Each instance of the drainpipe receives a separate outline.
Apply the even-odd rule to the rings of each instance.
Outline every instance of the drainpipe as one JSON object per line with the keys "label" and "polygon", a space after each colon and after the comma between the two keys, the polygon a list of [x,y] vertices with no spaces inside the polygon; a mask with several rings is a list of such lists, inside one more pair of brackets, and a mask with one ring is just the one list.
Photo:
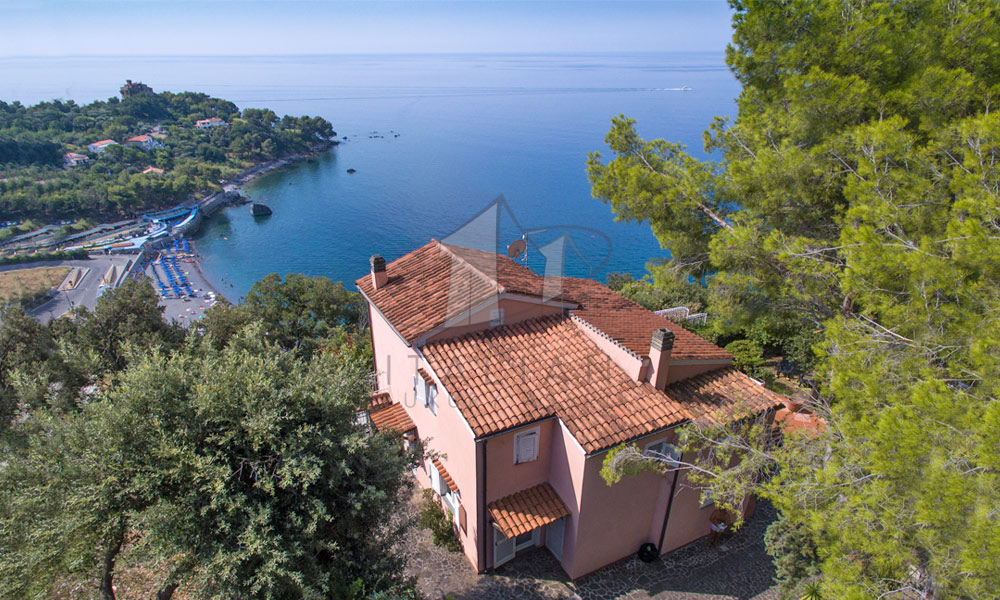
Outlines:
{"label": "drainpipe", "polygon": [[477,514],[477,523],[478,541],[477,545],[478,573],[486,572],[487,548],[487,529],[488,525],[486,501],[487,495],[486,484],[487,476],[486,446],[489,440],[483,439],[477,445],[476,461],[477,465],[477,489],[478,493]]}
{"label": "drainpipe", "polygon": [[675,470],[672,482],[670,489],[670,493],[661,531],[658,547],[658,551],[661,555],[663,551],[663,545],[674,498],[676,489],[679,472],[679,470]]}

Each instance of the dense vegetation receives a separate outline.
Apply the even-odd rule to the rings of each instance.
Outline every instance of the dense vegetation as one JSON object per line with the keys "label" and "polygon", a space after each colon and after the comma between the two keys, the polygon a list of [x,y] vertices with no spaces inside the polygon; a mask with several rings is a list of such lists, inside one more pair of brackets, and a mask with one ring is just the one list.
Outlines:
{"label": "dense vegetation", "polygon": [[[0,102],[0,213],[8,220],[130,215],[136,212],[184,202],[194,193],[215,191],[223,179],[231,177],[253,163],[279,158],[327,143],[336,135],[330,123],[319,117],[279,117],[270,110],[249,108],[241,111],[233,103],[198,93],[162,93],[99,101],[82,106],[72,101],[51,101],[27,107],[20,104]],[[157,124],[165,136],[158,140],[163,146],[149,151],[123,145],[128,138],[149,133]],[[69,151],[90,156],[89,164],[63,169],[62,156]],[[195,128],[196,120],[217,116],[229,125],[204,130]],[[107,138],[119,142],[99,155],[88,152],[87,145]],[[166,170],[162,176],[140,173],[149,165]]]}
{"label": "dense vegetation", "polygon": [[[760,428],[688,435],[693,445],[716,442],[700,478],[716,498],[737,499],[749,488],[772,500],[782,512],[783,526],[771,536],[789,595],[815,585],[825,598],[875,598],[897,594],[925,598],[989,598],[1000,588],[1000,524],[995,515],[1000,502],[1000,404],[997,400],[1000,369],[1000,119],[994,107],[1000,95],[1000,10],[994,0],[730,0],[736,12],[727,62],[743,86],[735,120],[717,119],[706,134],[706,146],[718,160],[696,160],[678,143],[640,138],[631,119],[616,117],[606,140],[613,154],[610,161],[592,153],[588,165],[594,195],[608,201],[619,218],[647,222],[674,257],[646,282],[615,282],[652,301],[685,304],[691,295],[707,304],[715,334],[749,339],[814,363],[818,386],[812,408],[830,424],[820,436],[788,436],[781,447],[764,446]],[[737,450],[747,457],[747,468],[726,471],[719,466]]]}
{"label": "dense vegetation", "polygon": [[400,517],[417,449],[404,452],[395,434],[371,433],[356,423],[356,412],[369,402],[371,362],[357,296],[324,279],[273,276],[254,286],[248,305],[213,309],[203,321],[203,331],[186,331],[164,322],[154,289],[146,282],[131,281],[101,296],[93,313],[79,308],[74,319],[59,319],[44,328],[14,305],[0,313],[0,571],[0,597],[14,598],[79,597],[153,597],[165,600],[177,593],[189,598],[413,598],[413,584],[402,576],[403,555],[398,545],[407,522]]}

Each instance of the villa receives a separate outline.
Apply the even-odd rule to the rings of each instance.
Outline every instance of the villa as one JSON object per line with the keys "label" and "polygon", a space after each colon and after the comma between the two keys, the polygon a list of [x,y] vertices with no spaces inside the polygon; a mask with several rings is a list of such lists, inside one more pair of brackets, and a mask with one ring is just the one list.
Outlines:
{"label": "villa", "polygon": [[143,134],[129,138],[126,142],[126,145],[144,150],[145,151],[150,151],[158,147],[162,146],[162,143],[150,135]]}
{"label": "villa", "polygon": [[201,119],[196,121],[195,127],[199,129],[210,129],[216,127],[225,126],[226,122],[220,118],[216,117],[210,117],[212,118]]}
{"label": "villa", "polygon": [[85,155],[74,152],[69,152],[64,154],[64,167],[76,167],[88,163],[90,158]]}
{"label": "villa", "polygon": [[87,145],[89,151],[99,154],[103,152],[107,147],[119,144],[115,141],[110,139],[107,139],[99,141]]}
{"label": "villa", "polygon": [[[695,419],[711,418],[736,405],[770,418],[785,399],[731,366],[732,355],[672,321],[647,310],[597,282],[586,279],[540,276],[506,256],[433,241],[389,264],[380,256],[372,256],[370,273],[356,282],[368,304],[378,383],[369,413],[373,427],[398,431],[407,443],[421,438],[433,457],[414,472],[419,483],[438,492],[443,507],[450,513],[465,556],[478,572],[494,569],[534,546],[547,547],[571,578],[577,578],[635,553],[648,542],[664,554],[707,535],[713,505],[701,503],[699,491],[686,486],[683,470],[632,475],[609,487],[599,474],[607,451],[625,442],[677,458],[676,428]],[[743,504],[746,515],[753,510],[752,498]]]}

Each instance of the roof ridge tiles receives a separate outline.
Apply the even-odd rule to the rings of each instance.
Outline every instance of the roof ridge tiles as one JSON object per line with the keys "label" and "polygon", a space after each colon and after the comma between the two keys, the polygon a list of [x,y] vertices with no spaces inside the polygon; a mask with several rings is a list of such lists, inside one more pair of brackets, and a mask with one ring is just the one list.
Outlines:
{"label": "roof ridge tiles", "polygon": [[609,334],[587,321],[582,317],[572,312],[571,311],[570,318],[593,331],[598,335],[606,339],[625,351],[633,357],[637,359],[642,360],[643,357],[636,352],[630,349]]}

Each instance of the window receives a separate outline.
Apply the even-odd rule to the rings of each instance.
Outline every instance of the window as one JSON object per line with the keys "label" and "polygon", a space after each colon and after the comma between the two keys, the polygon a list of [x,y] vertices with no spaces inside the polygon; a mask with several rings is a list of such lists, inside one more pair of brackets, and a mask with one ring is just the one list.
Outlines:
{"label": "window", "polygon": [[490,310],[490,326],[495,327],[500,326],[504,324],[504,308],[498,308]]}
{"label": "window", "polygon": [[666,464],[672,468],[676,468],[679,464],[682,453],[678,448],[668,443],[664,440],[652,443],[645,447],[644,455],[662,459],[667,456]]}
{"label": "window", "polygon": [[532,430],[516,434],[514,446],[514,463],[519,464],[533,461],[538,458],[538,447],[539,429],[536,428]]}

